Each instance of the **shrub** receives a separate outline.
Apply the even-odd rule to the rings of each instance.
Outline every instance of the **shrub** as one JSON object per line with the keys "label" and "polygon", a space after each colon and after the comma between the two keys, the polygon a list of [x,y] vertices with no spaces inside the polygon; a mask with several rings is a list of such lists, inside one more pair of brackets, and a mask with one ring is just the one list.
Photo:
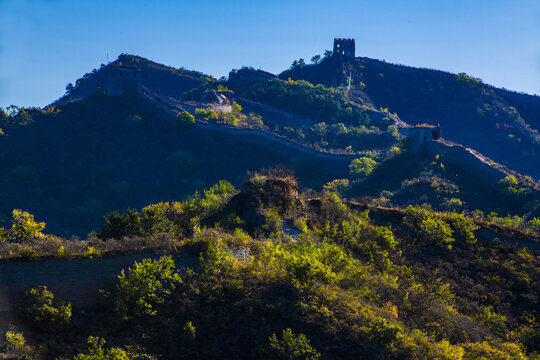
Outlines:
{"label": "shrub", "polygon": [[195,116],[201,118],[205,120],[218,120],[219,117],[217,112],[216,111],[212,109],[208,109],[196,108],[195,111]]}
{"label": "shrub", "polygon": [[389,324],[385,319],[381,319],[376,322],[370,327],[369,331],[369,335],[376,341],[381,344],[385,346],[392,346],[398,343],[403,337],[401,328],[397,325],[393,324]]}
{"label": "shrub", "polygon": [[300,360],[315,360],[320,359],[321,355],[309,343],[309,341],[304,334],[295,335],[290,328],[288,328],[282,331],[282,339],[278,339],[275,333],[269,338],[271,353],[275,359]]}
{"label": "shrub", "polygon": [[25,339],[22,332],[21,332],[11,325],[2,335],[2,342],[4,345],[6,350],[9,351],[15,350],[19,350],[23,348],[25,344]]}
{"label": "shrub", "polygon": [[181,111],[177,116],[178,123],[183,126],[190,126],[194,124],[195,124],[195,116],[186,111]]}
{"label": "shrub", "polygon": [[264,223],[262,227],[262,229],[266,231],[271,234],[273,233],[275,234],[281,231],[283,227],[282,220],[276,208],[270,208],[272,209],[268,209],[264,215]]}
{"label": "shrub", "polygon": [[473,233],[481,227],[475,224],[474,220],[462,214],[454,213],[446,214],[446,218],[450,223],[455,233],[463,239],[469,244],[473,244],[477,242],[477,238]]}
{"label": "shrub", "polygon": [[359,179],[367,176],[374,170],[378,163],[374,160],[368,157],[361,157],[353,160],[349,166],[351,178],[355,179]]}
{"label": "shrub", "polygon": [[157,315],[157,307],[165,302],[175,289],[182,281],[180,276],[176,271],[173,259],[169,256],[163,256],[156,260],[148,259],[144,259],[140,262],[135,262],[134,266],[125,271],[123,269],[118,277],[118,284],[116,285],[115,298],[116,310],[124,320],[139,316],[153,316]]}
{"label": "shrub", "polygon": [[127,213],[121,215],[117,210],[104,217],[105,223],[102,227],[99,236],[102,239],[119,239],[124,236],[139,236],[143,234],[140,215],[137,210],[132,209],[128,209]]}
{"label": "shrub", "polygon": [[465,350],[463,360],[526,360],[527,358],[522,352],[520,346],[512,343],[505,343],[501,344],[500,348],[494,347],[485,341],[481,343],[469,342],[464,344],[460,344]]}
{"label": "shrub", "polygon": [[506,331],[506,316],[498,314],[493,311],[493,306],[488,306],[483,309],[481,314],[477,317],[492,330],[502,332]]}
{"label": "shrub", "polygon": [[451,249],[452,245],[451,244],[455,241],[452,237],[453,232],[450,226],[445,222],[436,216],[436,214],[429,210],[421,208],[415,208],[410,206],[405,210],[405,214],[403,220],[403,224],[417,236],[421,240]]}
{"label": "shrub", "polygon": [[104,349],[105,340],[98,337],[94,337],[90,336],[88,339],[88,348],[87,352],[77,354],[74,358],[74,360],[129,360],[130,358],[127,352],[121,348],[115,347],[108,349]]}
{"label": "shrub", "polygon": [[89,259],[93,259],[95,257],[100,257],[101,255],[100,251],[96,249],[96,248],[92,246],[88,246],[88,247],[83,256]]}
{"label": "shrub", "polygon": [[53,293],[48,290],[46,286],[41,286],[36,289],[31,289],[25,292],[26,311],[32,320],[45,328],[52,328],[58,330],[65,328],[70,323],[72,312],[71,304],[54,298]]}

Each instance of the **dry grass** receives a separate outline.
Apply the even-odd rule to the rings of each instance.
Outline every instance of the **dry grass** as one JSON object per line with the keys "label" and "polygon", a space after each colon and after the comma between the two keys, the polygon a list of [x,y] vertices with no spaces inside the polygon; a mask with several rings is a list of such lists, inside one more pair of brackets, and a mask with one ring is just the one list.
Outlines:
{"label": "dry grass", "polygon": [[0,260],[31,260],[43,257],[72,258],[91,258],[103,256],[110,256],[119,254],[156,251],[167,253],[175,253],[183,244],[183,240],[178,239],[169,233],[158,234],[149,239],[140,237],[116,239],[109,239],[105,241],[100,240],[95,237],[91,237],[86,240],[70,239],[72,240],[64,239],[54,236],[49,236],[45,240],[37,241],[26,241],[18,243],[6,242],[0,244]]}

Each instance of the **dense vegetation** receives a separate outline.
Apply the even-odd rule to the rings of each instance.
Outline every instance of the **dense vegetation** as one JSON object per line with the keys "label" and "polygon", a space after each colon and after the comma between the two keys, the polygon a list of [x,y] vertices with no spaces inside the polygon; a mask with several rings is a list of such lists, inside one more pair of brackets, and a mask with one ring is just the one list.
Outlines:
{"label": "dense vegetation", "polygon": [[[58,299],[44,287],[30,290],[21,310],[37,330],[49,321],[51,332],[34,332],[36,342],[45,346],[26,349],[53,358],[61,356],[78,359],[106,358],[113,359],[214,359],[231,358],[312,359],[405,358],[462,359],[529,359],[538,351],[538,280],[535,273],[540,269],[540,259],[534,251],[509,245],[495,232],[490,241],[486,241],[474,219],[458,213],[437,213],[427,209],[411,207],[385,214],[356,206],[351,207],[334,193],[327,192],[314,199],[309,192],[299,195],[296,180],[281,169],[251,175],[240,192],[224,181],[182,203],[160,203],[134,212],[109,214],[100,234],[101,238],[142,236],[150,243],[165,233],[182,244],[168,256],[140,261],[121,272],[112,286],[106,289],[99,306],[82,311]],[[176,254],[191,254],[199,258],[196,265],[187,266]]]}
{"label": "dense vegetation", "polygon": [[327,88],[322,85],[313,85],[305,81],[281,81],[277,79],[273,79],[255,85],[243,94],[247,98],[266,103],[278,108],[308,117],[318,122],[343,123],[350,125],[370,125],[371,121],[367,112],[360,109],[347,103],[343,92],[338,91],[331,88]]}

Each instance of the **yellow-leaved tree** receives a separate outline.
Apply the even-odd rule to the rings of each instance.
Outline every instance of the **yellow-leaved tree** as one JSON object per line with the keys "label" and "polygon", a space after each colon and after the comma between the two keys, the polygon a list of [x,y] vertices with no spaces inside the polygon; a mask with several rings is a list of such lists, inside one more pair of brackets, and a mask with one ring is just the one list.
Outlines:
{"label": "yellow-leaved tree", "polygon": [[17,242],[23,240],[42,240],[46,238],[46,235],[41,232],[46,226],[45,222],[36,222],[33,215],[25,211],[17,209],[13,209],[12,214],[11,229],[0,228],[0,242],[8,241],[13,242]]}

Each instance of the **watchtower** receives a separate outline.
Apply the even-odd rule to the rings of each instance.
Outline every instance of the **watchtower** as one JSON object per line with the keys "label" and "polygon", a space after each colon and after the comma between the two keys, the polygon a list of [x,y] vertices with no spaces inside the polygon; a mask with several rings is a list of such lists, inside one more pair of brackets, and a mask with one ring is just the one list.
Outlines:
{"label": "watchtower", "polygon": [[409,129],[410,147],[411,151],[415,152],[419,151],[420,147],[425,143],[433,140],[437,140],[441,139],[441,131],[440,126],[424,125],[418,125]]}
{"label": "watchtower", "polygon": [[107,82],[105,91],[106,91],[108,95],[120,95],[124,94],[129,91],[137,88],[139,84],[139,75],[140,69],[135,66],[113,64],[108,67],[107,72]]}
{"label": "watchtower", "polygon": [[333,54],[335,55],[339,54],[348,57],[355,57],[355,39],[336,38],[334,39]]}

